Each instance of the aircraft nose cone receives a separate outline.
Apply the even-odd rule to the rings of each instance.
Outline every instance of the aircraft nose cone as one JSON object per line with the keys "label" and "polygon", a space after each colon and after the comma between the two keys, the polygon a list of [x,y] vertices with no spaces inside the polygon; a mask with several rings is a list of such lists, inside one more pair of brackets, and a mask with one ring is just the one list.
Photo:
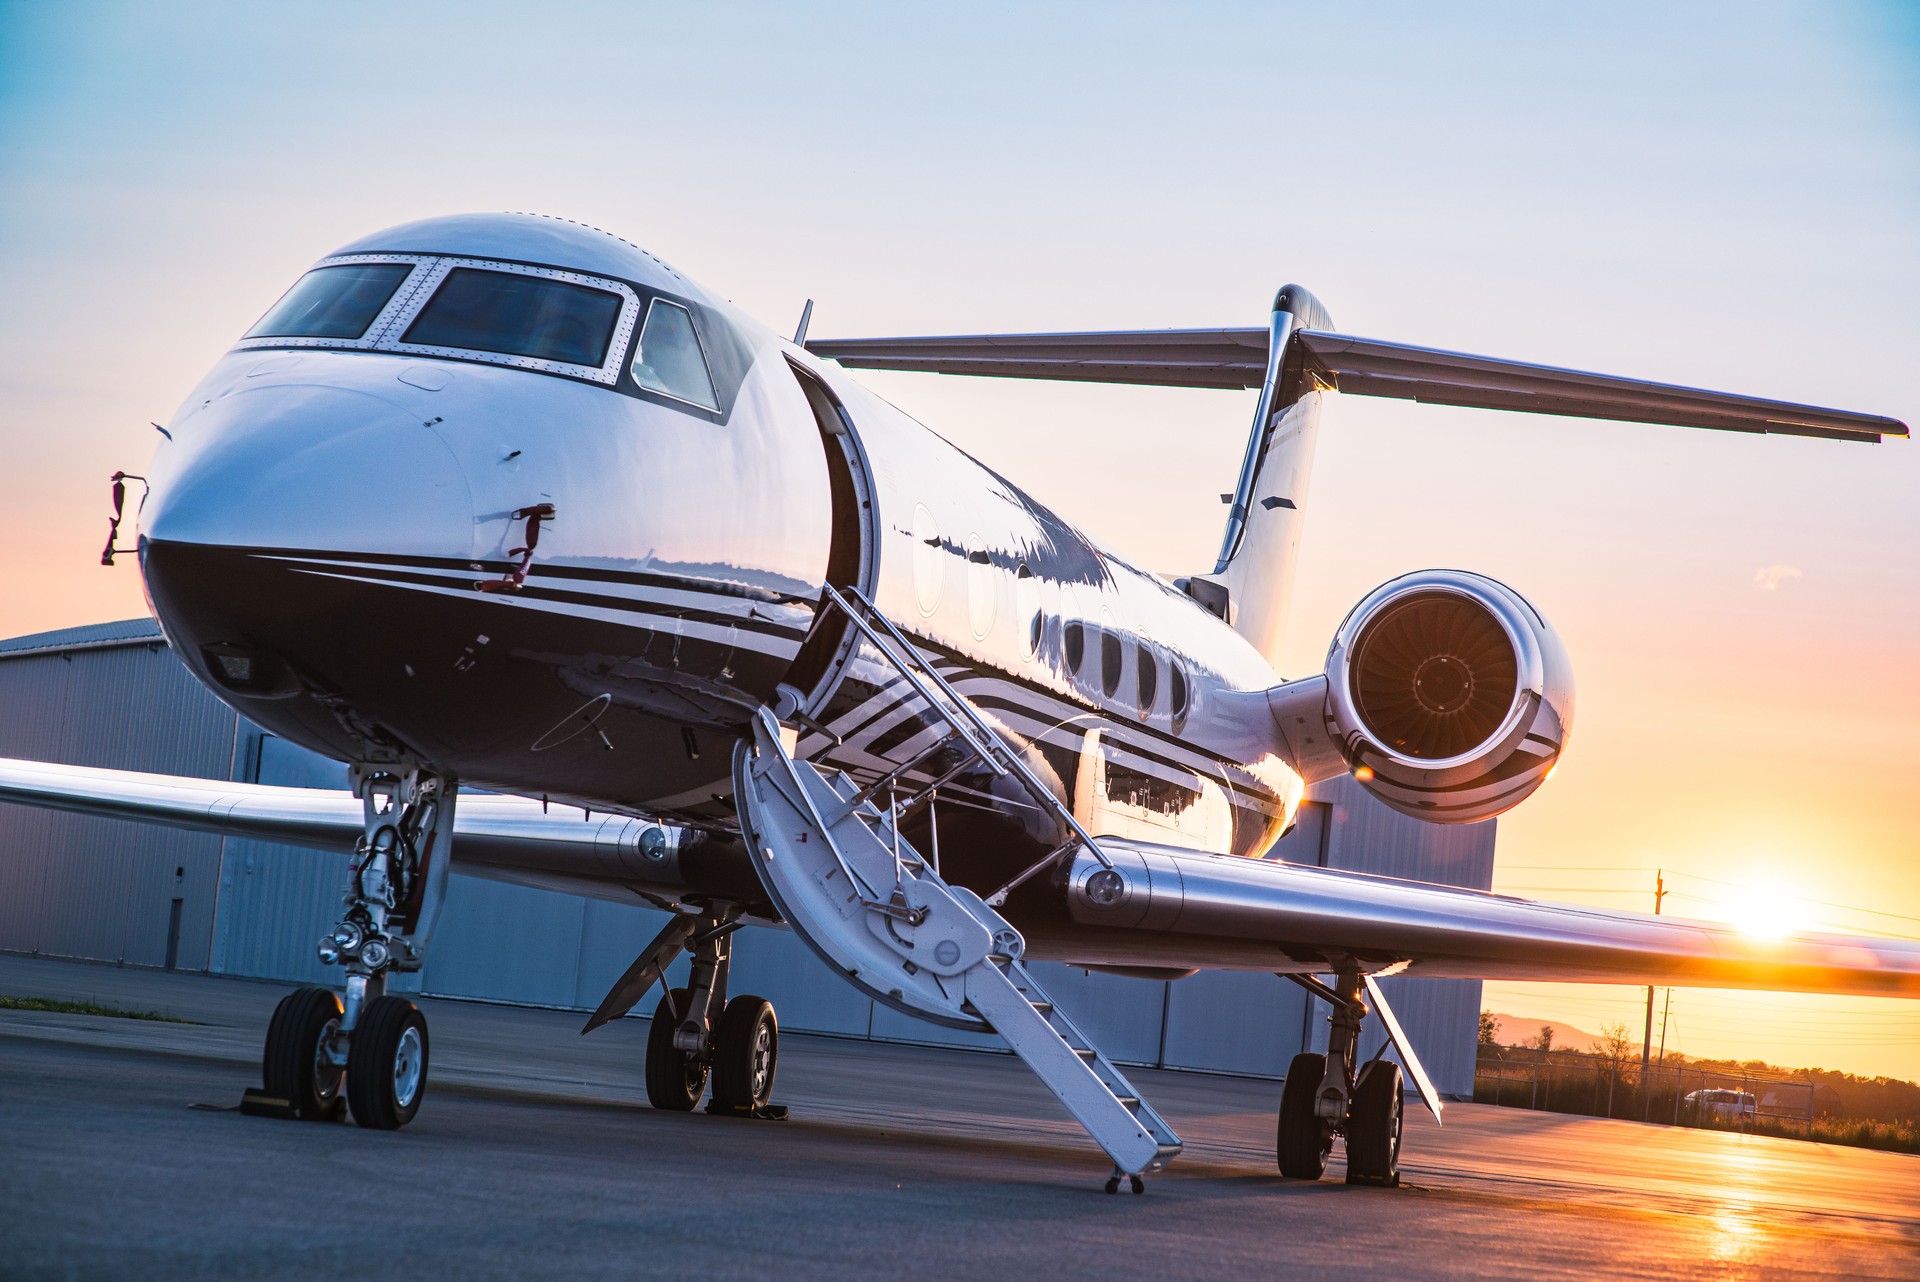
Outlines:
{"label": "aircraft nose cone", "polygon": [[436,431],[404,407],[363,391],[332,387],[280,385],[241,392],[214,402],[193,416],[180,432],[181,439],[155,459],[151,492],[140,521],[149,544],[186,544],[225,548],[381,552],[466,558],[472,554],[473,508],[463,469]]}
{"label": "aircraft nose cone", "polygon": [[418,632],[418,620],[402,617],[392,585],[421,564],[465,565],[473,553],[474,512],[464,471],[431,424],[377,395],[343,388],[283,385],[243,391],[214,401],[186,420],[150,470],[153,489],[141,513],[141,565],[150,602],[174,648],[195,671],[228,695],[275,701],[305,689],[353,688],[361,662],[379,662],[380,642]]}

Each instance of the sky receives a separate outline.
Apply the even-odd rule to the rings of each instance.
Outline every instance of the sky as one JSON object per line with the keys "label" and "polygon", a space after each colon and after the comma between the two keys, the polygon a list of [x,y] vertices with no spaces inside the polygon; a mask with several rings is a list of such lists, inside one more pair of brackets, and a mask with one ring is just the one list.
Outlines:
{"label": "sky", "polygon": [[[1279,284],[1304,283],[1351,333],[1920,419],[1920,10],[1904,4],[1248,5],[121,4],[0,2],[0,636],[143,614],[134,565],[98,566],[112,470],[141,471],[161,424],[207,367],[318,256],[375,228],[437,213],[510,208],[563,215],[626,235],[778,329],[814,298],[813,336],[1259,325]],[[1654,869],[1668,871],[1668,911],[1920,936],[1920,842],[1910,777],[1920,754],[1920,444],[1857,445],[1334,399],[1323,426],[1285,672],[1316,672],[1339,617],[1372,586],[1410,568],[1459,565],[1509,581],[1552,618],[1572,653],[1580,694],[1572,746],[1548,787],[1500,822],[1496,889],[1617,907],[1650,907]],[[1211,567],[1253,395],[873,374],[868,383],[1137,562],[1172,574]],[[1852,999],[1678,992],[1667,1049],[1920,1078],[1920,1005]],[[1494,984],[1485,1004],[1516,1015],[1640,1028],[1641,990]]]}

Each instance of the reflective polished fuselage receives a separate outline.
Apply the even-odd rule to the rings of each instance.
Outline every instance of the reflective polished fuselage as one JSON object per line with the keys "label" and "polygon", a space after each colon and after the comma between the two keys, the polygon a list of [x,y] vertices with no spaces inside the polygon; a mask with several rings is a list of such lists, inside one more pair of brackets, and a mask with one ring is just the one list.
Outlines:
{"label": "reflective polished fuselage", "polygon": [[[1261,729],[1271,666],[1230,628],[1173,587],[1109,555],[1009,482],[802,349],[767,332],[642,251],[608,235],[555,220],[494,215],[432,220],[380,233],[326,260],[406,262],[428,284],[455,262],[561,274],[619,291],[626,305],[603,371],[557,373],[532,362],[405,343],[406,323],[432,290],[405,288],[362,339],[246,339],[215,366],[168,426],[142,516],[142,565],[153,607],[175,649],[212,688],[270,731],[342,760],[413,757],[477,786],[716,828],[733,824],[731,754],[749,714],[790,680],[828,581],[865,591],[1014,742],[1093,829],[1242,855],[1261,852],[1291,818],[1302,784]],[[845,680],[804,681],[813,719],[837,735],[802,734],[802,753],[869,775],[912,757],[935,731],[869,652],[845,666]],[[1033,807],[963,777],[937,808],[943,855],[979,860],[983,878],[1057,839]],[[630,373],[643,316],[656,298],[692,313],[718,402],[712,410],[640,387]],[[532,524],[539,535],[522,584],[510,585]]]}

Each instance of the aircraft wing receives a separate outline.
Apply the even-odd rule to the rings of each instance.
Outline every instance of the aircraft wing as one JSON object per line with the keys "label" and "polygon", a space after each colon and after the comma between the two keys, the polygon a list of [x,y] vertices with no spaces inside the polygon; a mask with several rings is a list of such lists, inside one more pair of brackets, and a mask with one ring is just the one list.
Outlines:
{"label": "aircraft wing", "polygon": [[[0,801],[338,852],[350,852],[363,832],[362,803],[347,791],[251,784],[0,758]],[[659,882],[675,869],[641,856],[640,837],[655,824],[622,815],[598,814],[585,817],[575,807],[546,807],[531,798],[466,794],[456,808],[454,867],[515,867],[618,882]]]}
{"label": "aircraft wing", "polygon": [[[1085,930],[1063,945],[1082,963],[1121,965],[1178,961],[1202,967],[1326,971],[1333,957],[1353,956],[1369,969],[1433,976],[1749,988],[1920,997],[1920,940],[1804,933],[1774,940],[1751,937],[1725,924],[1548,903],[1424,883],[1102,838],[1099,842],[1129,886],[1115,901],[1096,903],[1083,889],[1102,864],[1082,853],[1064,887],[1071,916]],[[270,786],[0,758],[0,801],[334,851],[350,851],[362,831],[360,802],[345,791]],[[640,835],[654,825],[618,814],[582,818],[579,811],[518,797],[465,795],[457,807],[453,866],[489,875],[511,868],[628,886],[684,887],[686,877],[737,879],[736,893],[752,889],[752,874],[715,849],[698,870],[682,866],[687,851],[658,863],[641,854]]]}
{"label": "aircraft wing", "polygon": [[[1321,331],[1302,330],[1293,337],[1302,376],[1344,393],[1465,407],[1873,442],[1910,433],[1906,424],[1893,418],[1447,351]],[[805,345],[809,352],[854,368],[1202,388],[1248,389],[1262,386],[1271,335],[1263,328],[814,340]]]}
{"label": "aircraft wing", "polygon": [[1075,959],[1096,964],[1127,964],[1126,932],[1145,928],[1191,937],[1195,951],[1237,952],[1236,940],[1271,945],[1275,970],[1329,971],[1333,957],[1352,957],[1369,970],[1447,977],[1709,987],[1920,997],[1920,939],[1796,932],[1775,939],[1749,934],[1729,924],[1536,901],[1466,889],[1285,863],[1205,854],[1113,838],[1099,842],[1125,884],[1117,894],[1105,886],[1098,899],[1086,889],[1103,864],[1083,852],[1070,870],[1067,888],[1071,916],[1116,953]]}

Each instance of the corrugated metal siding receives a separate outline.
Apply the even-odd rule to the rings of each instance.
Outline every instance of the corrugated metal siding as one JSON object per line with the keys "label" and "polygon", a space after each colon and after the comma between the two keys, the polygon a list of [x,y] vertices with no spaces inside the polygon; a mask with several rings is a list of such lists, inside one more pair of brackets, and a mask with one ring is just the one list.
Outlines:
{"label": "corrugated metal siding", "polygon": [[162,635],[156,623],[148,617],[89,625],[4,639],[0,639],[0,656],[45,651],[70,651],[130,642],[161,641]]}
{"label": "corrugated metal siding", "polygon": [[[250,841],[217,839],[131,824],[0,805],[0,948],[161,965],[173,895],[184,900],[178,966],[298,982],[331,983],[338,973],[318,963],[314,945],[337,917],[347,857]],[[309,787],[344,787],[344,767],[261,732],[216,701],[163,647],[125,643],[154,633],[150,621],[132,622],[0,642],[0,755]],[[666,920],[660,911],[456,876],[427,967],[396,988],[586,1010],[594,1006]],[[1065,1011],[1117,1061],[1278,1077],[1303,1044],[1325,1045],[1326,1008],[1283,980],[1263,975],[1208,973],[1169,984],[1091,973],[1056,963],[1038,963],[1036,975]],[[1319,786],[1276,854],[1296,862],[1486,888],[1491,882],[1494,824],[1438,828],[1396,815],[1344,777]],[[787,1028],[924,1043],[1000,1047],[997,1039],[952,1032],[879,1007],[830,972],[800,940],[785,931],[753,930],[736,935],[732,990],[772,999]],[[1470,1093],[1479,983],[1399,977],[1386,982],[1389,998],[1442,1091]]]}
{"label": "corrugated metal siding", "polygon": [[1295,985],[1271,975],[1209,972],[1171,983],[1168,996],[1165,1066],[1271,1077],[1284,1076],[1291,1058],[1301,1050],[1307,1030],[1307,994]]}
{"label": "corrugated metal siding", "polygon": [[[176,964],[188,970],[208,967],[221,839],[116,821],[0,805],[0,948],[161,966],[166,961],[174,899],[182,900]],[[0,653],[0,755],[215,778],[229,777],[237,716],[211,697],[158,643],[70,652]]]}
{"label": "corrugated metal siding", "polygon": [[[338,971],[322,965],[317,958],[316,941],[336,923],[350,861],[348,855],[243,839],[228,840],[220,873],[219,904],[210,969],[223,973],[315,984],[333,983]],[[242,732],[239,775],[243,780],[285,786],[346,789],[345,766],[258,730],[249,723]]]}

